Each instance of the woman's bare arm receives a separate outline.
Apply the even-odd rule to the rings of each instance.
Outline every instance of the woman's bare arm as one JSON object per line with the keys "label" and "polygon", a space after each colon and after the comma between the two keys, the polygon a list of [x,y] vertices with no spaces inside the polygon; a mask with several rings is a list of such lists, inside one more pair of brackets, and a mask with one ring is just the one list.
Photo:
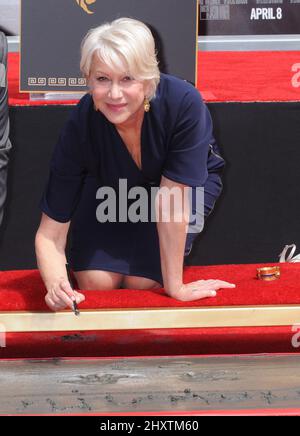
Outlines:
{"label": "woman's bare arm", "polygon": [[67,238],[70,222],[66,223],[60,223],[43,214],[40,225],[35,238],[35,246],[37,262],[40,273],[47,290],[47,294],[45,300],[49,307],[53,310],[59,310],[68,307],[72,308],[74,297],[78,303],[84,300],[83,295],[73,291],[68,280],[66,268],[66,258],[65,251]]}
{"label": "woman's bare arm", "polygon": [[[162,201],[156,200],[156,209],[158,218],[157,225],[160,246],[161,266],[165,291],[172,297],[182,301],[189,301],[216,296],[218,289],[235,287],[235,285],[225,281],[212,279],[210,280],[200,280],[183,285],[183,264],[186,235],[187,226],[189,222],[189,196],[184,194],[184,189],[185,185],[172,181],[162,176],[160,188],[164,188],[171,189],[175,187],[181,191],[182,199],[182,209],[172,207],[166,211]],[[163,218],[169,218],[168,222],[164,222]]]}

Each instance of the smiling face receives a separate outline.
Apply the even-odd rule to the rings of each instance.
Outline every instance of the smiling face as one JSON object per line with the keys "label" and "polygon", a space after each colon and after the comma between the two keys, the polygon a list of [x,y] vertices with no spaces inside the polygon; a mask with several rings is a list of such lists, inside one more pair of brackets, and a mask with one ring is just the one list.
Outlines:
{"label": "smiling face", "polygon": [[101,61],[98,57],[94,55],[88,82],[90,87],[94,104],[97,110],[101,111],[108,120],[117,126],[122,127],[133,125],[140,120],[144,112],[144,100],[147,95],[148,87],[145,82],[137,80],[126,71],[117,71],[113,70]]}

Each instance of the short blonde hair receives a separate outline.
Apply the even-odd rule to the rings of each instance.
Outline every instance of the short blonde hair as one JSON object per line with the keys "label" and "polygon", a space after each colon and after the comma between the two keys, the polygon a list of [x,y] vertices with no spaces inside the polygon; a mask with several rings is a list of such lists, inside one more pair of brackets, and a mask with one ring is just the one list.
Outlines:
{"label": "short blonde hair", "polygon": [[100,60],[113,70],[126,69],[135,79],[149,82],[150,93],[147,97],[150,99],[155,96],[156,89],[160,80],[160,73],[156,54],[154,38],[149,28],[143,22],[129,18],[119,18],[110,23],[106,23],[96,28],[91,29],[84,38],[81,45],[81,55],[80,68],[84,77],[88,80],[90,75],[93,57],[94,53],[98,56]]}

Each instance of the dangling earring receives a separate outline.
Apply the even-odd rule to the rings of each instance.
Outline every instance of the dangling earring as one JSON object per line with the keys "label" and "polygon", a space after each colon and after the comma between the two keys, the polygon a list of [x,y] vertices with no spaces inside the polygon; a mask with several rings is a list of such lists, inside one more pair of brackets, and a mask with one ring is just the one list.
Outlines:
{"label": "dangling earring", "polygon": [[144,103],[144,108],[145,112],[149,112],[150,110],[150,102],[148,98],[146,97],[145,96]]}

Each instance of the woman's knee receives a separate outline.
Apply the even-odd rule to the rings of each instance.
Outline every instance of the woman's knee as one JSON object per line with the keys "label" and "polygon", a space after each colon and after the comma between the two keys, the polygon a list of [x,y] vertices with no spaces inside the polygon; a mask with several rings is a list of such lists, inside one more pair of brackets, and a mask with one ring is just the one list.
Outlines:
{"label": "woman's knee", "polygon": [[108,271],[98,270],[89,270],[83,271],[74,272],[80,290],[108,290],[117,289],[121,287],[123,276],[122,274]]}
{"label": "woman's knee", "polygon": [[124,289],[152,289],[161,288],[162,286],[160,283],[150,279],[142,277],[134,276],[128,276],[124,275],[123,282],[122,284]]}

